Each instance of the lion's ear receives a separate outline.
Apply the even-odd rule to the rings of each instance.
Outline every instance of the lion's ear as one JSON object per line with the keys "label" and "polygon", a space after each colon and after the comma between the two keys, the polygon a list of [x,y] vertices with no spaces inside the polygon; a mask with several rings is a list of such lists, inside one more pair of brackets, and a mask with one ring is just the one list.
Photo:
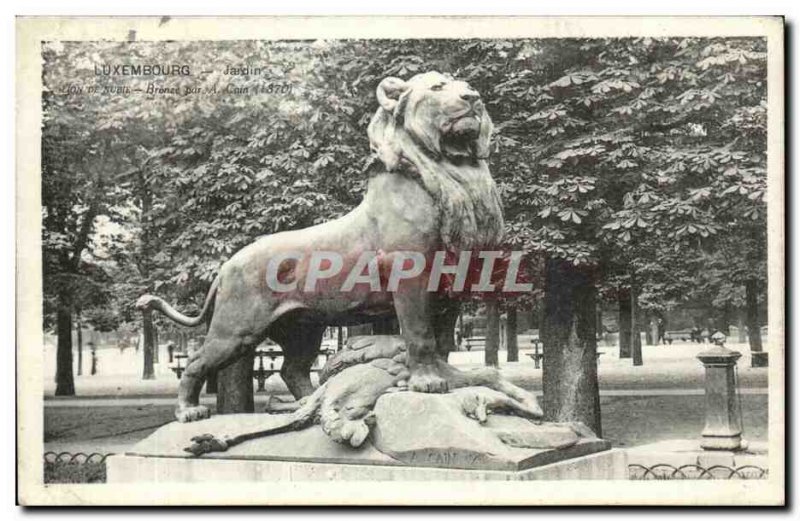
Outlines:
{"label": "lion's ear", "polygon": [[481,120],[480,129],[476,145],[476,154],[479,159],[487,159],[490,153],[490,142],[493,129],[493,125],[488,113],[484,110]]}
{"label": "lion's ear", "polygon": [[399,143],[395,136],[395,132],[396,124],[392,115],[380,107],[373,117],[368,127],[367,131],[370,141],[370,146],[372,150],[383,163],[388,171],[392,171],[398,164],[400,156]]}
{"label": "lion's ear", "polygon": [[399,101],[401,95],[409,88],[407,82],[395,77],[388,77],[381,82],[377,88],[376,95],[380,105],[385,110],[392,114]]}

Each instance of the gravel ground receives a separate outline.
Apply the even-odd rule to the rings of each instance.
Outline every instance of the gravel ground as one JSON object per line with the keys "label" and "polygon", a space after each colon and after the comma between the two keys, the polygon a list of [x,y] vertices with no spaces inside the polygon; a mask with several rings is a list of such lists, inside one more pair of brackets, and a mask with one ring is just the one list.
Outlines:
{"label": "gravel ground", "polygon": [[[644,366],[633,367],[630,359],[619,359],[616,346],[600,346],[598,350],[603,353],[598,360],[600,389],[702,389],[704,385],[704,369],[696,357],[702,351],[709,348],[709,344],[692,344],[683,343],[666,346],[643,346]],[[76,397],[166,396],[173,397],[177,394],[178,381],[166,360],[166,353],[161,356],[162,363],[156,365],[156,378],[152,380],[141,380],[142,363],[140,354],[131,349],[122,354],[116,349],[99,350],[99,368],[97,376],[85,374],[75,378]],[[513,382],[529,389],[541,389],[542,369],[536,369],[532,360],[527,355],[532,351],[522,350],[518,362],[505,362],[506,352],[500,351],[500,371]],[[767,368],[751,368],[748,347],[742,344],[730,344],[731,349],[740,351],[743,355],[738,364],[740,384],[741,388],[767,388]],[[459,368],[466,369],[483,366],[484,351],[459,351],[450,354],[450,362]],[[54,399],[55,352],[54,348],[46,348],[45,353],[45,399]],[[267,382],[267,393],[285,393],[286,389],[279,377],[275,374]],[[311,378],[316,384],[316,375]]]}
{"label": "gravel ground", "polygon": [[[173,421],[173,405],[153,405],[132,407],[67,407],[45,408],[45,450],[77,452],[119,452],[147,436],[163,424]],[[704,421],[704,397],[697,395],[665,395],[661,396],[601,396],[603,436],[618,447],[628,447],[669,439],[690,439],[699,437]],[[742,409],[744,422],[745,438],[755,440],[767,440],[767,395],[742,395]]]}

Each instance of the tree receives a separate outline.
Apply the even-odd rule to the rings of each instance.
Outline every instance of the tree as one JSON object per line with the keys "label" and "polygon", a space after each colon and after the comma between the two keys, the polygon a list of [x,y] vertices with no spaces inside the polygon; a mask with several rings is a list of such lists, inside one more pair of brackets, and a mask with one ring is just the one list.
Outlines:
{"label": "tree", "polygon": [[568,262],[551,259],[547,262],[545,304],[545,320],[542,337],[544,346],[543,385],[544,391],[544,408],[546,417],[552,421],[581,421],[601,437],[602,431],[596,363],[596,322],[594,312],[596,290],[588,280],[588,276],[576,271]]}
{"label": "tree", "polygon": [[487,300],[485,305],[487,324],[486,329],[485,350],[484,354],[485,358],[485,365],[495,367],[499,367],[499,360],[498,356],[500,336],[500,314],[497,301],[493,300]]}
{"label": "tree", "polygon": [[71,395],[75,393],[73,376],[72,343],[73,315],[80,306],[95,296],[94,290],[107,284],[96,282],[97,275],[102,272],[95,263],[94,253],[97,247],[93,239],[97,217],[109,210],[118,195],[111,183],[110,172],[122,167],[114,150],[119,141],[114,130],[108,128],[105,110],[97,100],[69,94],[70,74],[76,60],[84,59],[93,50],[84,46],[74,52],[66,52],[62,43],[46,45],[43,54],[45,62],[44,71],[42,152],[43,271],[45,299],[45,328],[54,322],[57,336],[56,395]]}
{"label": "tree", "polygon": [[506,335],[507,362],[515,362],[519,361],[518,341],[517,330],[517,307],[513,304],[508,304],[506,307],[507,320]]}

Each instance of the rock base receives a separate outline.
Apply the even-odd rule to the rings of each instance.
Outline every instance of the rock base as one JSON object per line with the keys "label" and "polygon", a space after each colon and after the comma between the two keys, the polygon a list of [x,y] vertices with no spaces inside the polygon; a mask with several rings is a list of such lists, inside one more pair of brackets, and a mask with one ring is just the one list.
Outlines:
{"label": "rock base", "polygon": [[519,471],[609,449],[609,443],[594,436],[592,432],[580,424],[541,423],[511,414],[467,414],[464,410],[475,411],[474,400],[486,398],[481,388],[463,388],[444,394],[434,394],[407,392],[388,394],[380,397],[374,409],[375,423],[370,441],[377,450],[407,465],[466,469]]}
{"label": "rock base", "polygon": [[[609,442],[598,438],[581,423],[544,423],[514,414],[529,411],[503,393],[483,387],[466,387],[442,394],[403,392],[388,393],[379,397],[370,416],[362,420],[371,426],[370,435],[357,443],[337,442],[319,424],[293,431],[263,435],[286,423],[287,415],[261,414],[218,415],[198,422],[167,424],[123,455],[110,458],[107,463],[109,482],[163,481],[276,480],[340,479],[345,480],[456,480],[599,479],[625,479],[626,469],[624,453],[611,451]],[[184,450],[195,436],[211,435],[218,440],[243,440],[238,443],[218,441],[218,447],[195,456]],[[332,409],[335,414],[347,414],[347,409]]]}
{"label": "rock base", "polygon": [[[281,415],[259,414],[217,415],[199,422],[167,424],[123,454],[110,457],[107,461],[107,474],[109,483],[164,482],[311,480],[518,480],[541,479],[625,479],[627,474],[624,451],[609,450],[610,444],[603,440],[578,436],[562,425],[535,426],[527,420],[513,416],[491,415],[484,424],[463,416],[456,422],[443,422],[437,429],[419,418],[415,425],[406,425],[402,436],[388,436],[390,424],[378,414],[377,432],[360,447],[356,448],[334,442],[316,425],[303,430],[255,439],[220,452],[194,457],[182,450],[193,436],[211,432],[220,435],[234,435],[261,429],[281,420]],[[547,448],[519,447],[492,440],[500,436],[518,445],[551,445]],[[438,432],[427,444],[422,432]],[[397,405],[396,399],[388,399],[385,405]],[[423,417],[444,420],[441,415]],[[539,433],[532,436],[531,426]],[[403,416],[388,415],[397,420]]]}
{"label": "rock base", "polygon": [[309,462],[299,461],[214,458],[199,458],[195,459],[123,455],[110,456],[107,461],[107,483],[170,483],[304,481],[495,481],[560,480],[614,480],[627,479],[628,475],[625,451],[614,449],[520,471],[471,470],[417,467],[396,465]]}

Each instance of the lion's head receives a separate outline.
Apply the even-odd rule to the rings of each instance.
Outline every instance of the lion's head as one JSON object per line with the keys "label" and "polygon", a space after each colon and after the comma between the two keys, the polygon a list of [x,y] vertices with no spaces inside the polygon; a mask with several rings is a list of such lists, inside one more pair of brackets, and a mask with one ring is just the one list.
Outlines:
{"label": "lion's head", "polygon": [[377,98],[380,105],[370,124],[368,131],[372,148],[388,168],[392,170],[403,151],[405,139],[413,139],[431,158],[458,161],[487,159],[489,152],[489,142],[492,129],[492,124],[478,93],[468,84],[437,72],[429,72],[417,75],[406,81],[393,77],[385,78],[377,88]]}
{"label": "lion's head", "polygon": [[[429,72],[417,75],[406,81],[392,77],[384,79],[377,88],[377,98],[380,106],[370,122],[368,133],[373,150],[389,172],[413,172],[439,207],[441,237],[445,246],[452,249],[469,249],[497,244],[502,237],[503,219],[499,196],[485,160],[488,156],[492,124],[478,93],[466,83],[436,72]],[[397,168],[402,164],[413,164],[413,169]]]}

